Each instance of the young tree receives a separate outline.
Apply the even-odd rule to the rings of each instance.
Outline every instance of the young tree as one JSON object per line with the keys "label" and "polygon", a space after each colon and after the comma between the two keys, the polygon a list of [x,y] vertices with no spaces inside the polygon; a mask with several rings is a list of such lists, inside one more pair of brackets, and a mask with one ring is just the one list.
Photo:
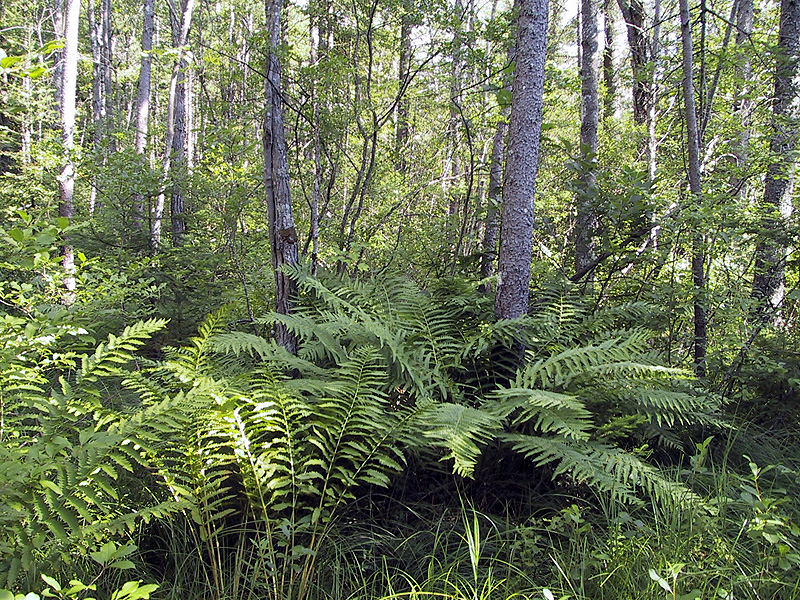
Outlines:
{"label": "young tree", "polygon": [[750,114],[753,102],[750,97],[750,84],[752,76],[752,65],[751,54],[748,47],[753,30],[754,9],[753,0],[736,0],[736,46],[738,51],[736,58],[736,69],[737,79],[742,82],[747,82],[737,95],[734,106],[735,112],[739,114],[742,125],[738,140],[734,147],[734,151],[738,173],[731,181],[732,188],[736,190],[739,197],[745,199],[747,191],[747,179],[743,174],[746,170],[748,159],[748,148],[751,134],[750,127]]}
{"label": "young tree", "polygon": [[[272,261],[276,284],[275,311],[281,314],[291,314],[295,303],[296,283],[281,270],[284,265],[295,265],[298,261],[298,239],[292,210],[289,180],[288,151],[285,134],[281,92],[281,64],[277,53],[281,40],[281,22],[282,0],[266,0],[266,11],[269,40],[265,86],[265,114],[263,131],[264,171]],[[297,353],[297,338],[284,326],[278,323],[274,332],[276,340],[290,352]]]}
{"label": "young tree", "polygon": [[[687,140],[687,149],[690,193],[694,202],[699,206],[702,201],[699,144],[699,133],[694,86],[693,48],[689,0],[680,0],[680,11],[683,69],[683,90]],[[694,289],[694,361],[695,371],[698,377],[704,377],[706,372],[705,360],[707,343],[707,320],[705,304],[705,262],[704,237],[697,225],[693,240],[692,257],[692,273]]]}
{"label": "young tree", "polygon": [[516,6],[518,11],[515,71],[512,95],[512,103],[509,127],[507,158],[501,219],[497,293],[494,313],[501,319],[516,318],[527,313],[529,302],[534,206],[542,121],[548,12],[548,0],[517,0]]}
{"label": "young tree", "polygon": [[762,313],[774,322],[778,323],[785,293],[785,272],[786,246],[784,228],[792,210],[791,188],[795,162],[794,155],[798,142],[797,105],[800,100],[800,18],[800,0],[781,0],[779,38],[775,60],[770,149],[771,160],[767,173],[763,201],[766,213],[761,224],[767,235],[758,243],[756,250],[753,295],[760,301]]}
{"label": "young tree", "polygon": [[395,163],[395,169],[401,173],[408,173],[408,163],[405,155],[410,135],[410,124],[409,120],[410,102],[407,95],[402,92],[409,85],[412,54],[411,36],[412,32],[412,16],[406,9],[401,18],[400,45],[398,75],[399,94],[403,94],[397,103],[396,114],[395,149],[397,156]]}
{"label": "young tree", "polygon": [[603,0],[602,8],[604,23],[604,35],[605,43],[602,58],[603,79],[605,86],[603,97],[603,118],[606,119],[613,117],[616,107],[617,97],[616,99],[617,87],[615,75],[614,54],[616,29],[615,31],[614,4],[614,0]]}

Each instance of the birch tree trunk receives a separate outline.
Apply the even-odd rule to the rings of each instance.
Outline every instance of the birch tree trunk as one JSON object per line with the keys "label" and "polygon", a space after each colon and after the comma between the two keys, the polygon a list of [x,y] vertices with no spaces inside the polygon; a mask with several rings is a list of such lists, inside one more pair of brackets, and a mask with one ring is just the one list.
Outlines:
{"label": "birch tree trunk", "polygon": [[[63,153],[64,153],[61,173],[59,178],[60,190],[59,216],[72,219],[74,215],[74,194],[75,174],[73,160],[75,123],[76,119],[76,97],[78,62],[78,38],[80,14],[80,0],[64,0],[64,43],[63,58],[61,62],[60,101],[60,115]],[[66,290],[64,300],[66,304],[74,303],[76,285],[73,247],[69,240],[65,239],[62,249],[62,263],[65,273],[64,283]]]}
{"label": "birch tree trunk", "polygon": [[[146,156],[151,86],[152,52],[154,29],[154,0],[144,0],[144,12],[142,42],[142,53],[139,78],[137,86],[136,107],[136,116],[135,149],[142,163],[146,163]],[[138,191],[133,198],[134,228],[141,230],[144,211],[144,196]]]}
{"label": "birch tree trunk", "polygon": [[600,66],[600,59],[598,39],[598,0],[581,0],[581,44],[582,48],[581,79],[581,110],[580,153],[582,164],[579,188],[576,199],[577,213],[574,241],[575,273],[585,272],[589,275],[591,265],[595,259],[595,250],[594,235],[597,227],[596,202],[597,195],[596,184],[596,157],[598,146],[598,125],[600,113],[598,86]]}
{"label": "birch tree trunk", "polygon": [[770,150],[771,158],[767,173],[763,202],[766,212],[761,225],[768,235],[760,241],[756,249],[753,295],[759,301],[762,314],[776,324],[780,322],[785,293],[785,267],[786,255],[785,228],[792,211],[792,189],[795,160],[793,156],[797,147],[798,135],[798,105],[800,95],[800,0],[781,0],[779,38],[775,60],[774,91],[772,114]]}
{"label": "birch tree trunk", "polygon": [[518,25],[515,68],[509,129],[507,158],[501,219],[497,293],[494,312],[499,319],[517,318],[528,312],[531,267],[534,208],[542,119],[548,15],[548,0],[517,0]]}
{"label": "birch tree trunk", "polygon": [[[298,261],[298,239],[293,216],[289,183],[288,150],[285,137],[281,90],[281,68],[279,58],[275,52],[281,41],[281,20],[282,0],[266,0],[267,25],[269,33],[269,49],[265,87],[265,114],[263,131],[264,171],[272,261],[276,283],[275,311],[280,314],[292,313],[295,304],[296,284],[282,270],[283,265],[295,265]],[[293,354],[297,352],[297,340],[293,333],[281,324],[277,324],[274,330],[275,340]]]}
{"label": "birch tree trunk", "polygon": [[[693,46],[689,4],[689,0],[679,0],[680,10],[683,69],[683,89],[686,126],[689,181],[690,192],[695,203],[699,206],[702,201],[699,143],[699,133],[694,86]],[[700,224],[696,223],[693,241],[692,256],[692,275],[694,291],[693,303],[694,307],[694,366],[697,377],[704,377],[706,373],[707,321],[705,304],[706,300],[704,236],[700,232]]]}

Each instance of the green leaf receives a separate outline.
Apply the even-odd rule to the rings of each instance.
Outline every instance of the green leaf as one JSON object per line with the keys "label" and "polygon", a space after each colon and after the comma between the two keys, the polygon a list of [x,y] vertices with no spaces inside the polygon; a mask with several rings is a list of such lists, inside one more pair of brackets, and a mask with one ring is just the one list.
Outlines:
{"label": "green leaf", "polygon": [[135,568],[135,564],[129,560],[119,560],[114,562],[109,565],[112,568],[120,569],[122,570],[127,569],[131,569]]}
{"label": "green leaf", "polygon": [[58,217],[56,221],[58,228],[62,230],[67,228],[69,225],[69,219],[65,217]]}
{"label": "green leaf", "polygon": [[672,589],[668,582],[652,568],[649,571],[649,575],[652,580],[657,582],[661,588],[670,593],[672,593]]}
{"label": "green leaf", "polygon": [[775,544],[781,541],[781,537],[779,534],[763,531],[762,534],[764,538],[770,543]]}
{"label": "green leaf", "polygon": [[22,230],[18,229],[19,228],[15,228],[8,231],[8,235],[15,241],[19,243],[23,241],[25,236]]}
{"label": "green leaf", "polygon": [[505,89],[497,90],[496,97],[499,106],[504,108],[511,106],[512,100],[512,91]]}
{"label": "green leaf", "polygon": [[98,551],[90,552],[91,558],[101,565],[106,565],[113,557],[117,549],[116,544],[113,542],[109,541],[101,547]]}
{"label": "green leaf", "polygon": [[55,483],[51,481],[42,479],[39,483],[42,487],[51,490],[60,496],[63,495],[62,489]]}
{"label": "green leaf", "polygon": [[58,581],[51,577],[45,574],[41,574],[41,578],[51,587],[59,592],[63,589],[62,588]]}

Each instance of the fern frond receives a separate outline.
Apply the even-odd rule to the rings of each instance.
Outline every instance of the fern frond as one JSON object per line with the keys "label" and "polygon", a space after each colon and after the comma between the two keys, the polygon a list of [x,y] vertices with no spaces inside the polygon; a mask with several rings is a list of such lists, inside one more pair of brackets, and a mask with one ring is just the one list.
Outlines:
{"label": "fern frond", "polygon": [[591,441],[571,442],[556,438],[513,434],[505,434],[501,437],[516,450],[532,460],[539,466],[556,463],[554,475],[567,474],[578,483],[584,483],[596,489],[609,493],[614,497],[629,503],[638,503],[637,490],[643,490],[657,502],[680,506],[703,503],[699,497],[679,482],[667,479],[662,472],[633,455],[615,447]]}
{"label": "fern frond", "polygon": [[529,425],[541,433],[556,433],[567,438],[578,440],[588,440],[592,428],[591,413],[579,399],[569,395],[555,392],[525,388],[507,388],[501,387],[490,396],[498,402],[497,409],[506,418],[511,416],[510,424],[515,427]]}
{"label": "fern frond", "polygon": [[424,408],[418,415],[419,423],[431,445],[448,451],[443,460],[453,459],[455,472],[464,477],[471,477],[484,446],[496,437],[502,429],[502,416],[491,411],[452,403],[437,403]]}
{"label": "fern frond", "polygon": [[94,353],[90,356],[84,356],[81,361],[81,367],[76,376],[76,385],[83,387],[88,383],[96,382],[103,377],[119,374],[121,366],[133,360],[133,353],[141,347],[153,334],[166,326],[168,320],[162,319],[152,319],[145,321],[141,321],[124,329],[121,335],[117,336],[109,334],[107,341],[98,345]]}

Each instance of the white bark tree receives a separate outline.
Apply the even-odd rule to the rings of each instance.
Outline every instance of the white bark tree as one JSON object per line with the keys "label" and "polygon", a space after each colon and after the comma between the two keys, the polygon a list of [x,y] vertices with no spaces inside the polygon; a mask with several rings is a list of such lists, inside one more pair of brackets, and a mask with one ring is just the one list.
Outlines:
{"label": "white bark tree", "polygon": [[[80,15],[80,0],[64,0],[64,46],[60,70],[61,78],[58,88],[60,104],[59,110],[62,137],[63,157],[62,169],[59,177],[60,191],[59,216],[72,219],[74,215],[74,198],[75,172],[73,158],[76,115],[76,96],[78,65],[78,39]],[[62,263],[65,273],[64,284],[67,292],[63,300],[68,304],[73,302],[76,287],[74,253],[71,242],[67,239],[62,246]]]}
{"label": "white bark tree", "polygon": [[[135,142],[135,149],[143,164],[146,160],[146,154],[149,125],[149,117],[151,86],[152,54],[154,30],[154,0],[144,0],[144,12],[142,36],[142,53],[139,77],[137,87],[135,125],[136,123]],[[141,229],[144,210],[144,196],[138,191],[134,197],[133,205],[134,219],[134,225],[137,229]]]}

